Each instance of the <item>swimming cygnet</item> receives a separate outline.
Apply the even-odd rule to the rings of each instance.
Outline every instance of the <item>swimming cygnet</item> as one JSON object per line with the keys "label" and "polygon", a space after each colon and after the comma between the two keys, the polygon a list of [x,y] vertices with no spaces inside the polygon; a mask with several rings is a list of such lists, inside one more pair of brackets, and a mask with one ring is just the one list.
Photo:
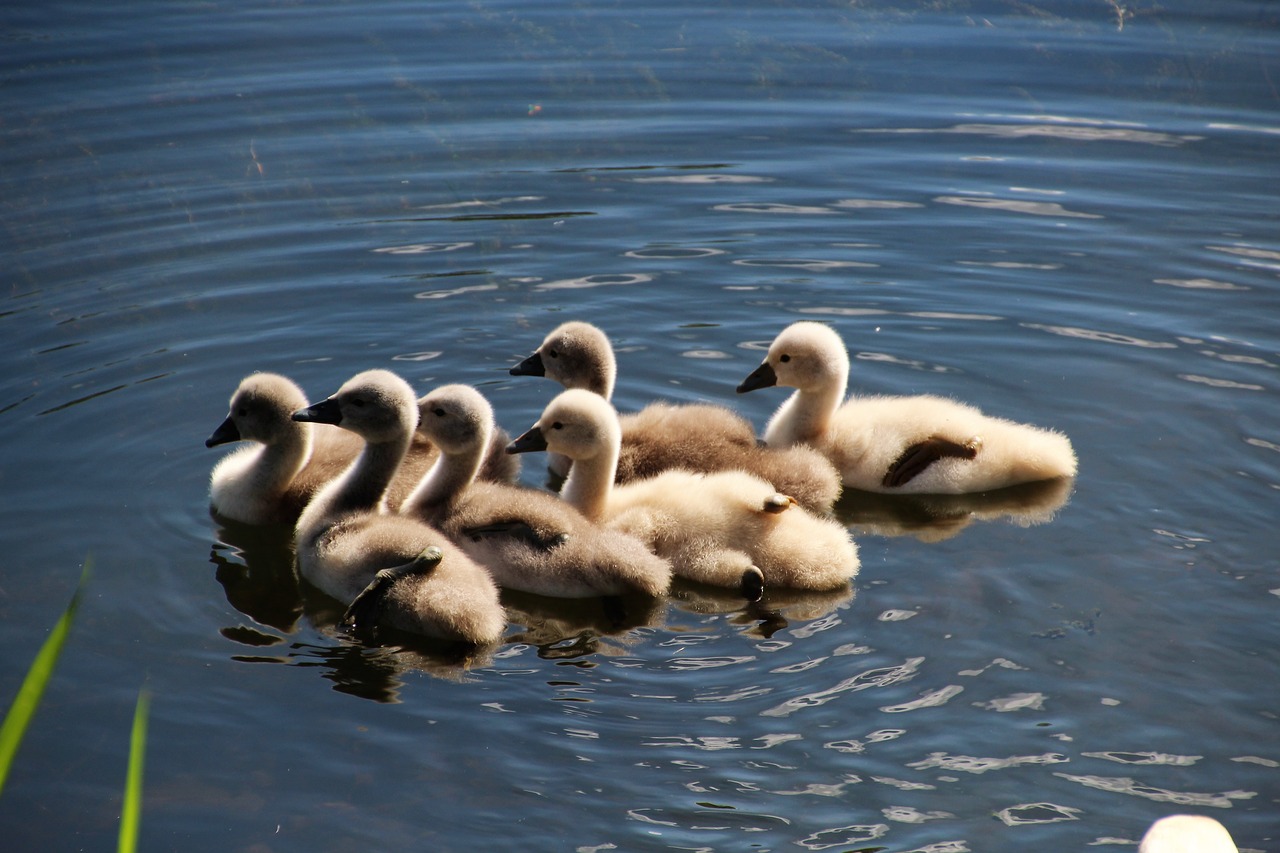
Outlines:
{"label": "swimming cygnet", "polygon": [[509,446],[513,452],[548,450],[567,455],[574,463],[561,495],[590,519],[637,537],[656,553],[670,560],[675,573],[701,583],[740,588],[748,598],[756,599],[768,585],[825,591],[847,585],[859,568],[857,550],[847,530],[835,522],[810,513],[762,479],[743,471],[700,473],[675,469],[624,485],[614,485],[621,433],[615,409],[601,396],[580,388],[563,392],[548,405],[538,423]]}
{"label": "swimming cygnet", "polygon": [[411,517],[385,513],[385,493],[412,440],[418,415],[413,389],[395,373],[375,369],[354,376],[330,398],[292,414],[296,421],[333,424],[358,435],[365,442],[361,453],[347,469],[318,492],[299,517],[294,539],[301,576],[336,599],[351,604],[347,618],[358,623],[372,617],[382,624],[428,636],[485,645],[499,640],[506,623],[497,588],[488,574],[432,527]]}
{"label": "swimming cygnet", "polygon": [[[726,407],[707,404],[674,404],[658,401],[635,413],[621,415],[622,445],[615,480],[626,483],[673,468],[696,471],[745,470],[759,476],[812,511],[828,511],[841,492],[840,475],[822,455],[806,447],[786,448],[762,448],[756,438],[752,423]],[[554,329],[531,356],[509,370],[512,375],[547,376],[567,388],[584,388],[611,400],[616,376],[616,357],[607,335],[595,325],[573,320]],[[568,463],[558,454],[552,454],[551,469],[562,476],[568,474]]]}
{"label": "swimming cygnet", "polygon": [[1062,433],[985,415],[975,407],[937,396],[876,396],[845,399],[850,360],[843,341],[830,326],[803,320],[786,327],[772,343],[762,364],[738,386],[738,393],[779,385],[797,389],[769,420],[763,439],[770,446],[810,445],[827,456],[841,473],[845,486],[868,491],[956,494],[991,490],[1027,482],[1074,476],[1078,465],[1070,441]]}
{"label": "swimming cygnet", "polygon": [[[343,471],[356,457],[364,445],[354,433],[334,427],[291,420],[291,413],[309,404],[304,392],[291,380],[278,374],[262,372],[244,378],[232,396],[227,417],[205,442],[210,448],[233,442],[253,442],[228,454],[215,465],[210,476],[210,504],[217,516],[249,524],[292,523],[319,489]],[[414,487],[436,459],[436,450],[427,440],[415,438],[387,494],[388,503],[395,508]],[[480,475],[483,480],[514,481],[520,465],[504,449],[510,438],[496,436]]]}
{"label": "swimming cygnet", "polygon": [[1173,815],[1159,819],[1148,829],[1141,842],[1138,853],[1238,853],[1238,849],[1227,829],[1215,819],[1205,816]]}
{"label": "swimming cygnet", "polygon": [[403,505],[401,512],[424,520],[440,530],[477,562],[488,569],[500,586],[547,596],[577,598],[637,593],[655,597],[666,592],[671,578],[671,566],[630,536],[595,525],[564,500],[549,493],[507,484],[475,482],[475,475],[494,429],[492,407],[480,392],[467,385],[445,385],[420,398],[418,430],[442,451],[438,461]]}

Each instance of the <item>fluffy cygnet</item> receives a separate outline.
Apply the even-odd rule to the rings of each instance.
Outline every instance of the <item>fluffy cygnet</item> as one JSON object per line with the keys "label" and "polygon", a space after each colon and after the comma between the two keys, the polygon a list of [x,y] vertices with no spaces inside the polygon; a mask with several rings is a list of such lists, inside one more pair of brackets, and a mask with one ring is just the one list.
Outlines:
{"label": "fluffy cygnet", "polygon": [[572,598],[621,595],[633,592],[658,597],[668,589],[671,575],[670,565],[634,538],[595,525],[565,501],[549,493],[505,484],[473,482],[484,451],[494,430],[492,406],[475,388],[463,385],[445,385],[419,399],[418,431],[442,450],[439,459],[400,511],[422,519],[438,528],[472,558],[488,569],[500,586],[541,595]]}
{"label": "fluffy cygnet", "polygon": [[762,364],[738,386],[738,393],[779,385],[797,389],[772,417],[765,430],[765,442],[771,446],[810,445],[828,457],[840,472],[845,486],[868,491],[957,494],[992,490],[1022,483],[1075,476],[1077,463],[1070,441],[1061,433],[986,415],[974,407],[937,396],[879,396],[845,399],[850,360],[843,341],[830,326],[805,320],[787,327],[772,343]]}
{"label": "fluffy cygnet", "polygon": [[357,455],[362,444],[356,435],[336,428],[292,421],[291,413],[309,404],[303,391],[287,377],[272,373],[255,373],[243,379],[231,398],[228,416],[205,442],[210,448],[233,442],[252,442],[223,457],[212,470],[210,481],[210,500],[213,510],[222,517],[251,524],[260,524],[294,520],[318,489],[342,471]]}
{"label": "fluffy cygnet", "polygon": [[514,452],[549,450],[567,455],[574,462],[561,494],[589,518],[637,537],[656,553],[670,560],[675,573],[702,583],[741,588],[748,597],[757,598],[767,585],[827,591],[848,584],[859,568],[857,550],[846,529],[835,522],[809,513],[762,479],[742,471],[703,473],[675,470],[624,485],[614,485],[621,430],[615,410],[603,397],[580,388],[562,392],[547,407],[536,425],[510,445]]}
{"label": "fluffy cygnet", "polygon": [[1138,853],[1238,853],[1238,849],[1226,828],[1216,820],[1207,816],[1173,815],[1159,819],[1151,826],[1142,839]]}
{"label": "fluffy cygnet", "polygon": [[505,627],[505,615],[492,578],[434,528],[410,517],[385,513],[385,493],[412,440],[417,420],[417,406],[412,389],[403,379],[386,370],[371,370],[353,377],[328,399],[292,414],[297,421],[334,424],[355,434],[365,441],[360,455],[340,476],[326,484],[305,508],[298,521],[295,538],[300,574],[335,599],[354,604],[348,616],[358,621],[372,617],[382,624],[438,638],[484,645],[498,640]]}
{"label": "fluffy cygnet", "polygon": [[[214,467],[210,479],[210,506],[219,517],[250,524],[293,523],[316,492],[350,465],[364,445],[354,433],[327,425],[293,421],[290,414],[308,405],[304,392],[286,376],[263,372],[247,376],[232,395],[227,417],[205,442],[210,448],[233,442],[252,442],[223,457]],[[414,439],[386,495],[389,506],[397,507],[435,461],[436,449],[425,439]],[[504,453],[509,437],[496,434],[479,478],[511,482],[519,473],[518,459]]]}
{"label": "fluffy cygnet", "polygon": [[[673,468],[695,471],[745,470],[759,476],[812,511],[826,512],[841,492],[840,475],[822,455],[806,447],[764,448],[757,443],[752,423],[725,407],[707,404],[673,404],[658,401],[636,413],[621,415],[622,442],[615,481],[626,483]],[[572,320],[551,331],[534,353],[509,371],[514,375],[547,376],[567,388],[589,390],[611,400],[616,376],[616,357],[607,335],[593,324]],[[552,454],[551,468],[562,476],[568,474],[568,465],[560,454]]]}

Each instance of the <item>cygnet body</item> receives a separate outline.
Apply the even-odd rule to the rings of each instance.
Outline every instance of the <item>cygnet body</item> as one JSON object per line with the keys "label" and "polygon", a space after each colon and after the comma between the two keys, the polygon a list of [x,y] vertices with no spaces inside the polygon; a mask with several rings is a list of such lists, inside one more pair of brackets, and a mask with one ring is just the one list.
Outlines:
{"label": "cygnet body", "polygon": [[[278,374],[262,372],[244,378],[231,397],[228,416],[205,442],[208,448],[241,441],[252,442],[226,455],[213,468],[210,479],[210,506],[219,517],[249,524],[293,523],[318,490],[345,470],[364,447],[356,434],[330,425],[293,421],[291,413],[309,405],[305,393],[291,380]],[[414,438],[385,496],[390,507],[398,506],[435,461],[436,450],[427,440]],[[497,436],[480,474],[481,478],[509,482],[517,477],[520,465],[504,452],[509,438]]]}
{"label": "cygnet body", "polygon": [[986,415],[972,406],[932,395],[855,397],[844,401],[850,364],[846,347],[838,334],[827,325],[803,320],[787,327],[772,343],[762,364],[738,386],[739,393],[777,385],[797,389],[770,418],[763,437],[769,446],[810,445],[831,460],[841,474],[845,486],[865,491],[952,494],[986,491],[1031,482],[1076,475],[1077,462],[1069,439],[1058,432]]}
{"label": "cygnet body", "polygon": [[[627,483],[675,468],[694,471],[746,470],[763,478],[807,508],[824,513],[840,495],[840,475],[823,456],[806,447],[769,449],[760,447],[750,422],[726,407],[707,404],[674,404],[658,401],[635,413],[620,415],[622,441],[616,473],[617,483]],[[611,401],[616,377],[616,357],[607,335],[593,324],[572,320],[551,331],[534,353],[509,371],[513,374],[545,376],[567,388],[590,390]],[[551,454],[551,469],[562,476],[568,474],[568,462],[559,454]]]}
{"label": "cygnet body", "polygon": [[764,585],[819,590],[835,589],[848,584],[859,568],[857,550],[846,529],[835,522],[809,513],[757,476],[741,471],[705,473],[675,470],[623,485],[614,485],[621,430],[615,410],[599,394],[573,388],[560,394],[549,404],[536,425],[510,445],[514,451],[549,450],[567,455],[574,463],[562,490],[563,497],[589,518],[637,537],[656,553],[669,559],[676,574],[704,583],[750,590],[752,573]]}
{"label": "cygnet body", "polygon": [[400,511],[424,520],[441,530],[475,561],[488,569],[500,586],[541,595],[572,598],[637,594],[656,596],[666,593],[672,573],[669,564],[630,536],[595,525],[565,501],[549,493],[511,485],[473,481],[484,450],[494,429],[492,406],[475,388],[463,385],[445,385],[420,398],[418,430],[442,450],[439,459]]}
{"label": "cygnet body", "polygon": [[[418,410],[412,389],[403,379],[384,369],[359,373],[328,399],[293,413],[296,420],[332,424],[357,434],[365,443],[359,457],[338,477],[322,487],[297,520],[295,539],[300,575],[339,601],[351,603],[374,582],[379,572],[418,563],[424,571],[406,573],[386,589],[379,609],[382,624],[438,638],[484,645],[498,640],[505,627],[505,615],[498,598],[498,591],[490,576],[438,531],[419,520],[385,511],[385,493],[413,438]],[[437,558],[426,562],[421,555],[434,551]]]}

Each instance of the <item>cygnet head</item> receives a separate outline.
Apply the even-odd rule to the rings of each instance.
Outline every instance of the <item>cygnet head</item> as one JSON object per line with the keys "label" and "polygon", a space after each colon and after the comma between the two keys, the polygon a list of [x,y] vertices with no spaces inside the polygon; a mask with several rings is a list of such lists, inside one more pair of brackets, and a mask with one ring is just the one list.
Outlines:
{"label": "cygnet head", "polygon": [[294,426],[290,417],[292,412],[307,405],[306,396],[298,386],[286,377],[272,373],[255,373],[245,378],[231,397],[228,416],[206,441],[206,446],[210,448],[224,444],[244,440],[272,444],[278,439],[300,428]]}
{"label": "cygnet head", "polygon": [[416,426],[418,410],[413,389],[404,379],[387,370],[376,369],[363,372],[351,378],[334,394],[325,400],[294,412],[292,418],[296,421],[334,424],[357,434],[370,443],[394,441],[413,431]]}
{"label": "cygnet head", "polygon": [[564,455],[577,462],[598,457],[606,453],[616,454],[620,444],[621,434],[618,418],[611,404],[600,395],[581,389],[571,389],[563,392],[550,402],[538,422],[529,430],[510,444],[507,451],[512,453],[546,450]]}
{"label": "cygnet head", "polygon": [[418,400],[418,432],[425,436],[443,452],[451,455],[469,452],[487,446],[493,426],[494,417],[492,407],[485,397],[473,387],[459,384],[440,386]]}
{"label": "cygnet head", "polygon": [[835,330],[824,324],[811,321],[799,321],[785,328],[773,341],[762,364],[738,386],[737,391],[741,393],[775,385],[795,388],[804,391],[816,391],[839,387],[842,391],[847,382],[849,367],[848,353],[843,341]]}
{"label": "cygnet head", "polygon": [[607,399],[611,397],[616,377],[616,360],[610,341],[603,331],[589,323],[571,320],[553,330],[531,356],[509,370],[512,375],[545,376],[570,389],[584,389],[595,392]]}

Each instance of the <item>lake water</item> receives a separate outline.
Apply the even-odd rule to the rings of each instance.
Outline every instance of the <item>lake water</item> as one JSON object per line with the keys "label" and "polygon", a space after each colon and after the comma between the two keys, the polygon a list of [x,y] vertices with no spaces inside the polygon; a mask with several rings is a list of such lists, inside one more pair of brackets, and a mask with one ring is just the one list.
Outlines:
{"label": "lake water", "polygon": [[[957,2],[471,2],[13,4],[0,17],[0,243],[4,257],[0,575],[1,696],[6,706],[92,555],[93,570],[69,640],[0,799],[0,822],[10,850],[103,850],[115,842],[134,700],[144,686],[153,695],[141,837],[143,850],[745,850],[974,851],[1130,849],[1152,819],[1175,811],[1213,815],[1245,849],[1280,851],[1280,403],[1280,5],[1256,0]],[[759,609],[685,588],[624,631],[602,630],[593,611],[512,599],[506,643],[466,666],[417,649],[365,646],[334,632],[335,605],[294,582],[287,531],[221,528],[207,513],[207,473],[223,452],[203,448],[240,377],[259,369],[289,374],[318,400],[360,369],[394,368],[422,391],[453,380],[481,386],[509,431],[528,428],[556,387],[505,373],[561,321],[574,317],[604,326],[619,349],[621,410],[658,398],[729,402],[762,426],[782,392],[733,393],[780,328],[801,317],[831,322],[849,343],[858,392],[945,394],[1071,435],[1082,467],[1071,487],[968,500],[898,502],[852,495],[837,510],[860,544],[864,568],[847,595],[772,597]],[[543,484],[543,459],[525,458],[524,482]]]}

